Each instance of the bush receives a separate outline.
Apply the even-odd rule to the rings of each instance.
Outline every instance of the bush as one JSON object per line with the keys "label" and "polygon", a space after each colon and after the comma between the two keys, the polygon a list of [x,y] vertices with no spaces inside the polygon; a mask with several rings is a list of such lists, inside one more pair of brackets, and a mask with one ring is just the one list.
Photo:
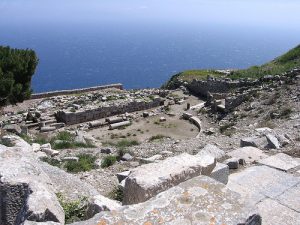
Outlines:
{"label": "bush", "polygon": [[63,196],[61,193],[58,193],[56,194],[60,204],[62,207],[65,213],[65,222],[66,224],[71,223],[78,221],[84,220],[86,216],[87,208],[87,199],[86,197],[82,197],[81,199],[74,201],[67,201]]}
{"label": "bush", "polygon": [[95,168],[94,162],[96,161],[96,157],[88,154],[81,154],[76,156],[79,158],[78,162],[74,161],[68,161],[64,166],[68,172],[76,173],[81,172],[89,171]]}
{"label": "bush", "polygon": [[116,186],[108,195],[108,197],[114,200],[122,202],[123,200],[124,195],[122,189],[120,187]]}
{"label": "bush", "polygon": [[58,167],[60,168],[61,166],[61,162],[58,160],[53,158],[43,157],[42,156],[41,161],[42,161],[47,163],[53,166]]}
{"label": "bush", "polygon": [[117,157],[113,155],[108,155],[110,156],[107,156],[103,159],[101,163],[101,167],[104,168],[108,167],[112,165],[117,161]]}
{"label": "bush", "polygon": [[153,136],[149,138],[149,141],[152,141],[159,140],[164,138],[168,138],[168,136],[163,135],[159,134],[154,136]]}

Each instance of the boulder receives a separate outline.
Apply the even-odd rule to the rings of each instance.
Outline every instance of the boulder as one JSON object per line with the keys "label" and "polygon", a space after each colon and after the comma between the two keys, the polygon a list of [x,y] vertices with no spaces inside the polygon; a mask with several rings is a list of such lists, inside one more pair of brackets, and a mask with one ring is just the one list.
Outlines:
{"label": "boulder", "polygon": [[27,152],[17,151],[14,149],[10,149],[0,154],[0,175],[1,179],[0,184],[0,199],[5,199],[5,201],[0,201],[1,215],[0,224],[20,224],[25,220],[41,222],[49,221],[58,222],[64,225],[64,212],[58,201],[53,189],[49,184],[51,184],[49,177],[44,173],[35,159],[31,158]]}
{"label": "boulder", "polygon": [[156,195],[157,194],[196,176],[202,175],[210,175],[216,164],[216,160],[212,157],[208,155],[204,157],[198,157],[183,153],[183,154],[173,157],[168,158],[162,161],[157,162],[143,165],[132,170],[129,176],[127,177],[124,190],[124,195],[123,204],[133,204],[143,202]]}
{"label": "boulder", "polygon": [[117,210],[122,207],[120,203],[114,200],[112,200],[101,195],[97,195],[92,198],[88,205],[87,214],[87,218],[92,218],[94,215],[103,211],[108,211]]}
{"label": "boulder", "polygon": [[262,148],[262,149],[266,147],[267,147],[268,143],[267,139],[265,138],[267,137],[259,137],[253,136],[255,137],[250,137],[241,139],[240,144],[241,147],[245,147],[250,146],[258,148]]}
{"label": "boulder", "polygon": [[285,146],[289,144],[290,142],[290,140],[283,135],[278,135],[276,136],[281,146]]}
{"label": "boulder", "polygon": [[8,146],[13,147],[16,149],[24,151],[32,151],[30,144],[29,144],[20,137],[15,135],[6,135],[2,137],[2,141],[4,145]]}
{"label": "boulder", "polygon": [[252,216],[255,210],[242,199],[239,194],[227,189],[225,185],[205,176],[198,176],[182,183],[163,192],[145,202],[138,204],[123,207],[116,211],[106,212],[102,212],[96,215],[90,220],[73,223],[72,225],[116,224],[120,223],[123,225],[142,224],[146,225],[155,224],[178,225],[183,225],[200,224],[198,225],[217,224],[235,225],[239,224],[256,225],[261,225],[261,221],[258,215]]}
{"label": "boulder", "polygon": [[207,144],[203,149],[202,148],[198,154],[197,154],[199,157],[207,155],[210,155],[218,160],[222,160],[225,156],[225,152],[217,147],[217,146],[209,144]]}
{"label": "boulder", "polygon": [[271,134],[267,134],[266,137],[269,145],[267,145],[271,148],[275,149],[279,149],[280,147],[279,141],[278,140],[275,136]]}
{"label": "boulder", "polygon": [[247,163],[252,163],[258,161],[267,157],[269,156],[262,152],[264,151],[254,147],[242,147],[244,148],[239,148],[228,153],[227,154],[228,156],[240,159],[244,159]]}
{"label": "boulder", "polygon": [[126,161],[131,161],[133,159],[133,155],[132,157],[129,153],[125,153],[121,158],[121,160]]}
{"label": "boulder", "polygon": [[128,177],[130,173],[130,171],[125,171],[123,172],[117,173],[116,175],[119,182],[120,184],[120,182]]}
{"label": "boulder", "polygon": [[4,131],[5,129],[5,131],[13,133],[19,135],[21,134],[22,130],[20,126],[16,124],[7,124],[9,125],[5,125],[3,128]]}
{"label": "boulder", "polygon": [[41,147],[41,145],[37,143],[33,143],[32,145],[32,149],[35,153],[36,152],[40,151]]}
{"label": "boulder", "polygon": [[224,184],[227,184],[228,180],[229,173],[229,169],[228,165],[220,163],[217,163],[216,166],[212,172],[210,176],[212,178]]}
{"label": "boulder", "polygon": [[230,158],[224,161],[223,163],[227,165],[228,165],[229,169],[238,169],[239,167],[239,159],[237,158],[231,157],[233,158]]}

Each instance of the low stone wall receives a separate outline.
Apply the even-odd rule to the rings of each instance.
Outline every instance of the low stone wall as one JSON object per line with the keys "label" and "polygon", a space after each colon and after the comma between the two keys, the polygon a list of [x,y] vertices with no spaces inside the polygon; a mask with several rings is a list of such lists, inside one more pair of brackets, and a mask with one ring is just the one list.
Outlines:
{"label": "low stone wall", "polygon": [[68,125],[71,125],[90,121],[121,114],[128,112],[128,113],[138,111],[144,110],[157,107],[161,105],[162,105],[163,101],[161,98],[156,98],[152,101],[148,102],[142,101],[138,101],[130,102],[126,104],[122,105],[116,105],[104,107],[101,107],[89,110],[76,112],[72,112],[58,111],[55,116],[58,122],[62,122]]}
{"label": "low stone wall", "polygon": [[93,91],[102,90],[112,88],[123,90],[123,85],[120,83],[116,84],[114,84],[98,86],[86,88],[79,89],[65,90],[56,91],[48,92],[33,94],[31,95],[31,99],[36,99],[50,97],[62,95],[77,94]]}
{"label": "low stone wall", "polygon": [[198,95],[206,97],[208,92],[215,93],[227,93],[237,88],[246,87],[252,86],[258,84],[259,80],[251,81],[241,81],[243,80],[235,81],[220,80],[212,79],[214,80],[209,80],[205,81],[201,80],[194,80],[190,83],[186,85],[189,91],[197,95]]}

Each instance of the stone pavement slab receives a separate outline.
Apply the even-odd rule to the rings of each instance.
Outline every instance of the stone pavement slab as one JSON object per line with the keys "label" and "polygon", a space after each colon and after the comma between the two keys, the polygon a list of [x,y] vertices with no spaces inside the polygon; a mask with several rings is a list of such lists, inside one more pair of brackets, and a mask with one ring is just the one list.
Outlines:
{"label": "stone pavement slab", "polygon": [[276,201],[271,199],[266,199],[261,202],[257,204],[258,210],[262,218],[262,225],[295,225],[299,224],[300,220],[300,214],[293,210],[287,207],[282,205]]}
{"label": "stone pavement slab", "polygon": [[271,198],[275,199],[286,191],[290,189],[296,185],[300,183],[300,178],[266,166],[254,166],[246,169],[240,172],[229,175],[229,181],[227,185],[228,188],[239,193],[244,197],[250,200],[254,205],[260,201],[265,198]]}
{"label": "stone pavement slab", "polygon": [[277,154],[261,160],[260,159],[259,163],[264,165],[278,169],[284,171],[288,171],[297,167],[300,166],[300,159],[298,158],[294,158],[286,154],[282,153],[279,153]]}
{"label": "stone pavement slab", "polygon": [[228,155],[235,158],[241,159],[241,158],[245,160],[247,163],[251,163],[255,161],[259,161],[260,160],[268,157],[263,151],[255,147],[242,147],[228,153],[226,154]]}

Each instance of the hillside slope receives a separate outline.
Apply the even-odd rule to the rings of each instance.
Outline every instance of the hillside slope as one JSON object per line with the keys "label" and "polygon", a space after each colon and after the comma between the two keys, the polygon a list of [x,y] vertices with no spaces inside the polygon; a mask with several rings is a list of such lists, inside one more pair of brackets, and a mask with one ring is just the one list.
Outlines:
{"label": "hillside slope", "polygon": [[162,87],[172,89],[178,87],[178,84],[180,84],[179,80],[182,80],[188,82],[192,81],[193,79],[204,80],[206,79],[208,75],[215,77],[228,77],[232,79],[246,78],[250,78],[254,79],[262,77],[265,75],[274,75],[283,73],[297,67],[300,67],[300,44],[298,46],[290,50],[286,53],[282,55],[267,63],[260,66],[253,66],[247,69],[235,70],[228,74],[220,72],[219,70],[208,69],[196,70],[189,70],[181,72],[172,76],[169,81],[167,81]]}

